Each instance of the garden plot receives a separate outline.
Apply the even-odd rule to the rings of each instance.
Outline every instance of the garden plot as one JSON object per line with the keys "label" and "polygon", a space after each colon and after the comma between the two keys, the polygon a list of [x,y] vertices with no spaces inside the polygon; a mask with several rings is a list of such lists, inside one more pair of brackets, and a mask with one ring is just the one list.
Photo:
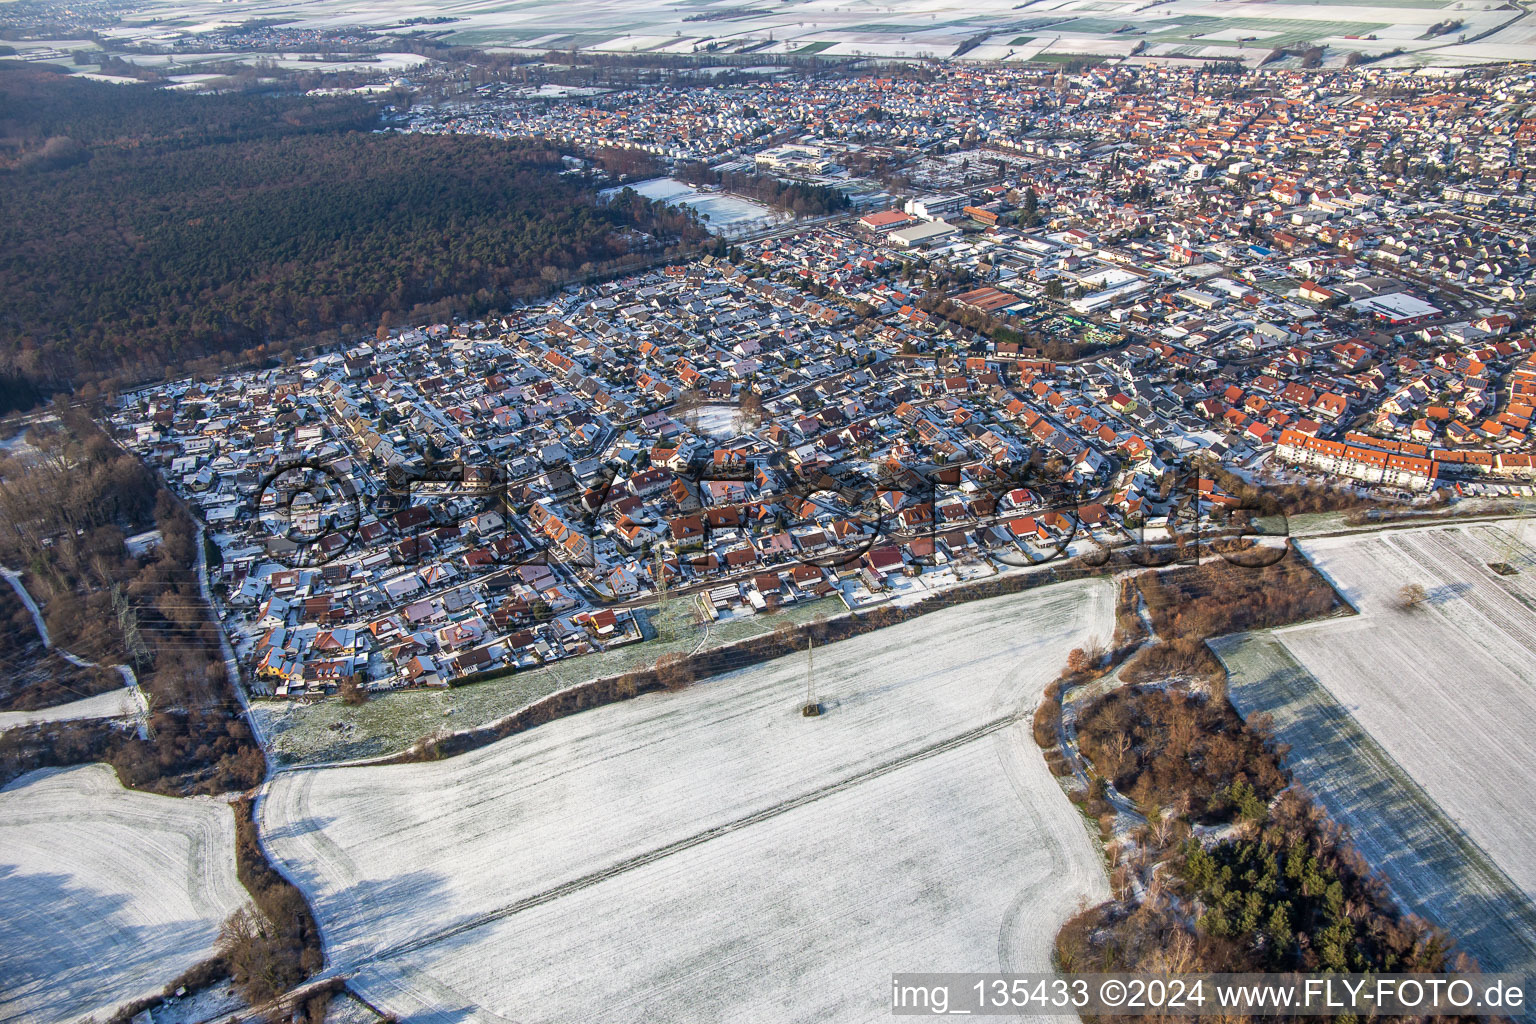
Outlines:
{"label": "garden plot", "polygon": [[[273,780],[259,813],[269,852],[310,897],[325,932],[329,962],[383,1009],[520,1020],[749,1019],[884,1019],[889,972],[934,964],[957,970],[1044,969],[1054,930],[1082,899],[1099,900],[1107,891],[1095,845],[1031,743],[1027,715],[1074,645],[1112,630],[1113,586],[1087,580],[951,608],[815,651],[815,682],[826,715],[801,718],[807,666],[804,654],[565,718],[444,763],[290,771]],[[552,982],[576,970],[595,978],[594,958],[614,967],[592,998]]]}
{"label": "garden plot", "polygon": [[107,1016],[121,1003],[156,992],[193,964],[211,956],[221,922],[248,899],[236,876],[234,822],[230,808],[221,802],[163,797],[124,790],[109,766],[96,764],[33,772],[0,792],[0,1021],[54,1022]]}
{"label": "garden plot", "polygon": [[396,754],[440,729],[469,730],[506,717],[554,692],[588,680],[650,666],[659,655],[711,649],[772,632],[780,622],[801,622],[846,611],[842,603],[834,598],[798,602],[770,615],[735,618],[705,625],[698,624],[694,601],[674,600],[665,611],[645,610],[654,639],[552,663],[468,686],[387,693],[355,708],[335,698],[309,708],[287,700],[259,700],[252,703],[252,714],[271,743],[270,754],[278,766],[316,765]]}
{"label": "garden plot", "polygon": [[728,440],[741,436],[748,426],[739,405],[727,404],[709,404],[683,413],[681,418],[691,429],[717,440]]}

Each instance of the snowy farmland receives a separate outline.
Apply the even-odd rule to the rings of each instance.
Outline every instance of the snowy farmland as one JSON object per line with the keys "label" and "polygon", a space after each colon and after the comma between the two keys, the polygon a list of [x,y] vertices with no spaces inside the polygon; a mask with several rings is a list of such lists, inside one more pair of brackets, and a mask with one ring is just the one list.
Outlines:
{"label": "snowy farmland", "polygon": [[[1193,51],[1257,63],[1273,45],[1328,41],[1338,49],[1380,54],[1402,50],[1387,60],[1394,65],[1462,64],[1530,56],[1521,7],[1492,0],[1356,0],[1326,4],[1297,0],[1061,0],[1022,5],[1015,0],[883,0],[879,5],[827,0],[762,5],[624,0],[465,0],[444,6],[413,0],[383,0],[359,5],[351,0],[150,0],[125,13],[113,33],[136,42],[158,44],[191,38],[220,25],[258,19],[319,31],[365,27],[398,34],[423,31],[412,19],[425,15],[450,19],[430,30],[448,43],[538,52],[551,49],[687,54],[707,45],[729,54],[752,53],[770,66],[777,56],[816,54],[846,57],[947,58],[964,49],[966,60],[1050,59],[1076,53],[1126,57],[1143,41],[1150,52]],[[1449,15],[1463,22],[1466,44],[1456,36],[1425,38],[1425,28]],[[51,39],[46,56],[67,64],[71,48]]]}
{"label": "snowy farmland", "polygon": [[31,773],[0,792],[0,1021],[20,1020],[35,1024],[108,1016],[117,1005],[156,991],[191,965],[211,956],[220,923],[248,899],[235,873],[234,818],[229,806],[215,801],[177,799],[124,790],[110,766],[93,764]]}
{"label": "snowy farmland", "polygon": [[[1536,806],[1530,781],[1536,768],[1536,633],[1531,612],[1536,605],[1536,564],[1529,559],[1536,526],[1516,520],[1505,524],[1387,532],[1364,537],[1329,538],[1303,542],[1302,549],[1362,614],[1346,622],[1319,623],[1281,632],[1285,645],[1448,813],[1474,838],[1527,893],[1536,894],[1536,857],[1529,840],[1536,831]],[[1518,576],[1500,577],[1487,564],[1510,558],[1507,537],[1521,529],[1525,564]],[[1420,609],[1405,612],[1396,607],[1398,590],[1413,582],[1424,586],[1430,598]]]}
{"label": "snowy farmland", "polygon": [[[1084,581],[958,606],[815,652],[818,695],[829,711],[818,720],[800,717],[807,665],[801,655],[566,718],[444,763],[292,771],[274,778],[259,814],[270,853],[310,896],[325,932],[330,961],[369,1002],[409,1017],[448,1013],[484,1020],[869,1020],[885,1018],[891,970],[1045,970],[1055,929],[1082,901],[1107,897],[1102,864],[1084,821],[1065,798],[1030,739],[1028,714],[1072,647],[1112,628],[1113,587]],[[561,984],[577,968],[596,989]]]}
{"label": "snowy farmland", "polygon": [[[1354,833],[1368,859],[1388,872],[1395,891],[1411,908],[1451,928],[1487,967],[1511,970],[1536,968],[1536,860],[1528,839],[1536,828],[1531,772],[1536,766],[1536,630],[1530,625],[1536,604],[1536,524],[1508,519],[1495,524],[1441,526],[1302,541],[1301,549],[1361,613],[1357,617],[1306,624],[1214,644],[1232,672],[1231,698],[1244,714],[1271,711],[1297,774]],[[1406,584],[1421,584],[1429,600],[1411,611],[1399,607],[1399,593]],[[1512,563],[1520,571],[1511,577],[1493,573],[1488,563]]]}

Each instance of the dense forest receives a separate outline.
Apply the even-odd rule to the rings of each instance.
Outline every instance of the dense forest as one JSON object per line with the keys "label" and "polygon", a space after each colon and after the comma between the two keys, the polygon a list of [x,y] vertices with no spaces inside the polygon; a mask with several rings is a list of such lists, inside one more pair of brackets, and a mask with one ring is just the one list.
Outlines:
{"label": "dense forest", "polygon": [[191,93],[117,88],[60,74],[54,69],[0,60],[0,169],[35,168],[40,161],[35,153],[50,139],[67,139],[80,146],[83,160],[108,148],[154,146],[162,149],[230,142],[287,134],[368,129],[378,120],[377,105],[357,98],[332,97],[321,100],[305,100],[260,93],[195,94]]}
{"label": "dense forest", "polygon": [[569,279],[668,254],[708,237],[693,215],[648,202],[600,204],[591,180],[565,172],[561,153],[540,143],[368,131],[378,109],[359,100],[247,94],[206,97],[85,82],[0,61],[0,205],[6,210],[0,240],[0,384],[54,387],[111,374],[130,381],[212,354],[254,352],[344,325],[372,330],[382,315],[478,314],[544,293]]}

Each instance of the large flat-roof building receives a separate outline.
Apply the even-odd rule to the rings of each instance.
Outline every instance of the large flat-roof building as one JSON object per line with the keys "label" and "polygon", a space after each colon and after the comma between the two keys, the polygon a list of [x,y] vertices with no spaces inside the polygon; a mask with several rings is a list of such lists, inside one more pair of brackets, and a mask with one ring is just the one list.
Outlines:
{"label": "large flat-roof building", "polygon": [[1404,292],[1394,292],[1364,299],[1351,303],[1351,307],[1369,313],[1390,324],[1409,324],[1438,315],[1442,311],[1432,304]]}
{"label": "large flat-roof building", "polygon": [[891,244],[903,248],[919,248],[932,244],[937,241],[959,233],[959,229],[941,221],[926,221],[924,222],[890,232],[887,237]]}
{"label": "large flat-roof building", "polygon": [[971,202],[967,196],[956,194],[936,194],[912,198],[907,201],[904,208],[908,213],[926,220],[936,220],[946,215],[959,212]]}
{"label": "large flat-roof building", "polygon": [[871,231],[887,231],[912,224],[915,219],[911,214],[898,210],[888,210],[883,212],[872,213],[860,218],[859,225]]}

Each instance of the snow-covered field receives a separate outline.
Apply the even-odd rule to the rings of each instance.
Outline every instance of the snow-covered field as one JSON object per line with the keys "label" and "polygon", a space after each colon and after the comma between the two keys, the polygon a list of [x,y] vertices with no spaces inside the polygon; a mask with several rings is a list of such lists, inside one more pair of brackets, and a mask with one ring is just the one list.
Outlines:
{"label": "snow-covered field", "polygon": [[[1245,716],[1263,710],[1274,715],[1280,739],[1292,746],[1291,767],[1337,819],[1348,825],[1367,860],[1387,873],[1395,892],[1407,906],[1447,927],[1488,969],[1536,970],[1536,858],[1530,843],[1536,820],[1536,612],[1536,524],[1507,519],[1499,523],[1431,527],[1305,540],[1299,546],[1361,614],[1214,642],[1232,674],[1231,699]],[[1399,607],[1400,589],[1416,582],[1428,592],[1428,602],[1412,611]],[[1487,567],[1490,562],[1512,562],[1519,574],[1501,577]]]}
{"label": "snow-covered field", "polygon": [[706,226],[714,232],[729,237],[774,227],[791,219],[788,215],[752,201],[717,191],[702,191],[671,178],[657,178],[629,186],[645,197],[672,205],[696,210],[707,218]]}
{"label": "snow-covered field", "polygon": [[234,817],[228,805],[210,800],[175,799],[124,790],[109,766],[93,764],[31,773],[0,792],[0,1021],[24,1021],[33,1024],[108,1016],[120,1003],[155,992],[191,965],[211,955],[220,923],[248,899],[235,873]]}
{"label": "snow-covered field", "polygon": [[[1531,558],[1536,524],[1513,519],[1499,524],[1439,527],[1301,542],[1302,549],[1362,614],[1354,619],[1305,625],[1279,632],[1284,644],[1386,750],[1526,893],[1536,895],[1536,855],[1529,838],[1536,833],[1536,561]],[[1429,602],[1412,612],[1397,608],[1398,591],[1415,582],[1427,589]],[[1488,562],[1515,561],[1522,570],[1515,576],[1502,577],[1488,569]]]}
{"label": "snow-covered field", "polygon": [[1047,771],[1029,735],[1028,714],[1072,647],[1112,628],[1113,587],[1084,581],[952,608],[814,652],[817,689],[829,712],[818,720],[800,717],[807,663],[802,655],[567,718],[444,763],[293,771],[274,778],[259,812],[269,851],[309,895],[324,928],[330,961],[371,1002],[414,1019],[847,1021],[885,1019],[892,970],[1045,970],[1056,926],[1079,905],[1108,895],[1101,862],[1083,821]]}
{"label": "snow-covered field", "polygon": [[[1323,4],[1292,0],[1038,0],[1022,12],[1018,0],[882,0],[877,4],[819,0],[799,4],[648,3],[637,0],[462,0],[451,5],[426,5],[417,0],[390,0],[360,5],[349,0],[153,0],[137,6],[114,27],[115,34],[138,42],[165,43],[232,22],[263,18],[305,29],[328,30],[364,26],[391,33],[420,31],[406,20],[423,14],[446,14],[453,20],[438,27],[450,43],[537,52],[569,48],[620,52],[689,53],[706,44],[752,53],[770,66],[778,55],[809,52],[851,56],[950,57],[965,40],[983,39],[965,54],[969,59],[1014,59],[1041,54],[1090,53],[1125,56],[1134,44],[1119,30],[1130,24],[1156,46],[1158,32],[1196,18],[1213,56],[1238,56],[1248,52],[1235,41],[1282,22],[1311,38],[1335,38],[1339,46],[1380,53],[1402,44],[1412,61],[1450,64],[1523,57],[1519,7],[1487,0],[1388,0]],[[1468,39],[1509,24],[1514,27],[1473,43],[1455,46],[1455,38],[1420,40],[1423,28],[1451,13],[1464,21]],[[61,42],[49,41],[44,57],[67,64],[71,50]],[[1382,27],[1374,39],[1346,39],[1363,23]],[[688,19],[711,10],[742,15],[703,21]]]}
{"label": "snow-covered field", "polygon": [[126,687],[50,707],[27,711],[0,712],[0,732],[36,723],[104,718],[132,718],[142,712],[141,697],[134,689]]}
{"label": "snow-covered field", "polygon": [[1383,871],[1394,896],[1405,908],[1441,926],[1487,970],[1527,974],[1536,969],[1536,907],[1367,733],[1350,713],[1290,654],[1273,632],[1224,637],[1211,643],[1229,670],[1231,701],[1245,717],[1261,711],[1272,715],[1278,740],[1291,748],[1286,762],[1298,781],[1318,799],[1334,820],[1348,827],[1354,843],[1373,868]]}
{"label": "snow-covered field", "polygon": [[684,414],[683,418],[692,430],[718,440],[727,440],[740,436],[747,428],[739,407],[734,405],[716,404],[703,406]]}

